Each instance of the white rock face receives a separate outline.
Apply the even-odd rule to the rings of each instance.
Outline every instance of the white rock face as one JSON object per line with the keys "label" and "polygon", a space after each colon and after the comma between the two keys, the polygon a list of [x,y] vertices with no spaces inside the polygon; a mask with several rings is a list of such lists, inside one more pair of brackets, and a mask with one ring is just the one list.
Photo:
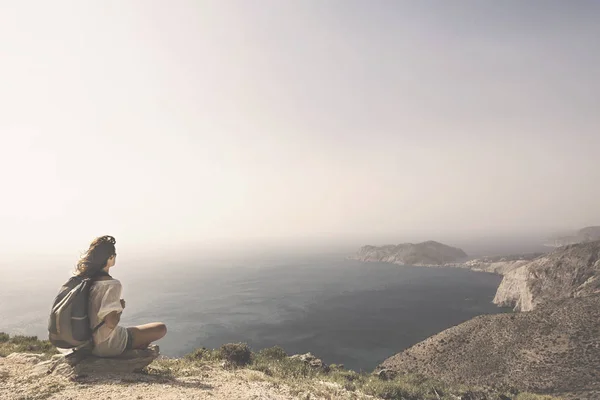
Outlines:
{"label": "white rock face", "polygon": [[583,297],[600,293],[600,241],[580,243],[562,247],[548,254],[506,273],[494,299],[494,303],[503,306],[513,306],[516,311],[530,311],[538,305],[547,301],[573,297]]}
{"label": "white rock face", "polygon": [[493,303],[503,307],[514,307],[514,311],[530,311],[534,308],[533,301],[533,296],[528,286],[528,282],[530,274],[528,266],[526,265],[506,273],[498,289],[494,298]]}

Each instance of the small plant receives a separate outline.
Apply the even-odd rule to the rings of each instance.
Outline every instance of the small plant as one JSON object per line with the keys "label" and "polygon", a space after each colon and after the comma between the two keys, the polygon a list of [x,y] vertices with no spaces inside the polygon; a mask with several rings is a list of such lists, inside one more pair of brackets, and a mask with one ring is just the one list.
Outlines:
{"label": "small plant", "polygon": [[145,367],[142,371],[144,374],[157,376],[165,378],[173,378],[174,374],[173,368],[169,365],[165,363],[154,361],[153,363]]}
{"label": "small plant", "polygon": [[231,343],[225,344],[219,349],[220,358],[238,366],[242,366],[246,365],[250,363],[252,358],[252,353],[249,347],[246,343]]}
{"label": "small plant", "polygon": [[329,375],[331,380],[340,383],[351,382],[359,380],[361,378],[361,374],[351,370],[332,370]]}
{"label": "small plant", "polygon": [[185,356],[186,359],[192,361],[212,361],[219,360],[220,356],[218,351],[210,350],[204,347],[197,349],[190,353]]}
{"label": "small plant", "polygon": [[16,335],[11,337],[5,333],[0,333],[0,356],[4,357],[14,352],[24,352],[41,353],[48,356],[58,353],[56,349],[48,340],[40,340],[35,336],[30,336]]}
{"label": "small plant", "polygon": [[32,336],[16,335],[12,337],[11,342],[15,344],[28,344],[38,342],[38,337],[36,336]]}
{"label": "small plant", "polygon": [[362,387],[363,392],[384,399],[395,399],[418,400],[418,393],[416,392],[414,387],[403,382],[397,381],[383,381],[376,379],[372,379]]}
{"label": "small plant", "polygon": [[258,354],[259,357],[264,357],[265,359],[278,360],[282,360],[286,358],[288,356],[284,349],[279,346],[273,346],[273,347],[262,349]]}

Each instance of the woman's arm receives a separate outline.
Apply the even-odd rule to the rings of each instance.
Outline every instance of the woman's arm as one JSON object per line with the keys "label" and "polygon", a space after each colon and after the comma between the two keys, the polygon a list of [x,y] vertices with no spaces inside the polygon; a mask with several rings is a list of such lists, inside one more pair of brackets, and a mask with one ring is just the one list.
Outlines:
{"label": "woman's arm", "polygon": [[111,329],[115,329],[120,321],[121,312],[113,311],[106,316],[104,320],[106,325],[107,326]]}
{"label": "woman's arm", "polygon": [[98,312],[98,319],[104,321],[104,324],[114,330],[120,321],[121,314],[124,308],[120,299],[122,291],[122,286],[118,280],[115,280],[109,283],[104,289],[102,296],[100,308]]}

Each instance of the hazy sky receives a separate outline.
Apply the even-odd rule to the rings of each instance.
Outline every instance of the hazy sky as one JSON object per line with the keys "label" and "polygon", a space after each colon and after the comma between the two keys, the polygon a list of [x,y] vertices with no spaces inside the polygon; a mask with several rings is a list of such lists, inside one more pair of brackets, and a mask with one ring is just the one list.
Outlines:
{"label": "hazy sky", "polygon": [[600,1],[299,1],[33,1],[0,0],[0,242],[4,251],[30,251],[42,248],[81,249],[96,235],[113,234],[121,245],[138,246],[201,241],[336,238],[393,241],[397,238],[540,231],[600,224]]}

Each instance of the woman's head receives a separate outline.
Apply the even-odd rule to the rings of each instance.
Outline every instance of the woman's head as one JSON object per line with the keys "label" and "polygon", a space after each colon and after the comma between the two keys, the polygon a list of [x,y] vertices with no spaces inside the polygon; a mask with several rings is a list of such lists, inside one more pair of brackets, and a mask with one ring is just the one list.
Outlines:
{"label": "woman's head", "polygon": [[96,238],[92,241],[87,251],[81,257],[77,264],[76,270],[77,274],[89,277],[93,276],[104,269],[108,272],[108,269],[115,265],[116,253],[115,245],[116,241],[114,237],[110,236],[104,236]]}

